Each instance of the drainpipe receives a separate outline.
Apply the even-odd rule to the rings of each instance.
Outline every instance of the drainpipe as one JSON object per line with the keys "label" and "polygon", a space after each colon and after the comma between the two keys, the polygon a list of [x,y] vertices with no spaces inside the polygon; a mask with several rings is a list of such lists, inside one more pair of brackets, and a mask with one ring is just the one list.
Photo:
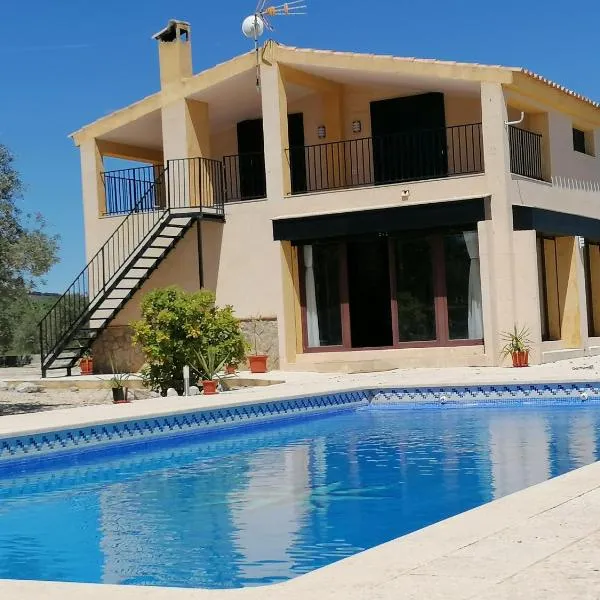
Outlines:
{"label": "drainpipe", "polygon": [[514,121],[505,121],[505,125],[508,126],[517,125],[523,122],[525,117],[525,112],[522,111],[519,119]]}

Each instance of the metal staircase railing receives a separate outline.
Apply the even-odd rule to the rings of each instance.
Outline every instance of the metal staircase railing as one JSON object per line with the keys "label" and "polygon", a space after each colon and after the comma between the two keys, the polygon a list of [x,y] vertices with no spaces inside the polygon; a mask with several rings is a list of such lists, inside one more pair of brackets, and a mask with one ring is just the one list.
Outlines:
{"label": "metal staircase railing", "polygon": [[[155,175],[153,183],[136,175],[129,180],[120,172],[116,175],[109,172],[103,174],[106,189],[110,188],[112,206],[121,211],[125,205],[131,207],[117,228],[39,323],[39,338],[41,357],[42,377],[55,361],[68,362],[72,358],[71,365],[61,365],[53,368],[70,368],[85,349],[91,345],[92,338],[85,335],[82,339],[73,340],[77,333],[83,329],[93,332],[94,327],[86,327],[91,316],[100,305],[108,292],[127,271],[127,265],[148,236],[155,233],[161,222],[167,223],[170,214],[177,215],[187,208],[194,214],[206,213],[221,217],[224,213],[223,200],[224,196],[223,171],[220,161],[198,158],[169,161],[166,167],[149,167]],[[66,350],[75,353],[65,357],[61,356]],[[68,346],[77,341],[77,347]]]}
{"label": "metal staircase railing", "polygon": [[152,187],[136,201],[134,205],[118,227],[77,276],[64,293],[50,309],[39,324],[39,331],[42,371],[44,375],[49,362],[54,360],[62,350],[63,342],[69,339],[70,334],[82,326],[89,311],[110,281],[120,270],[127,259],[143,239],[163,217],[167,210],[152,211],[142,210],[150,193],[164,187],[168,167],[162,170]]}

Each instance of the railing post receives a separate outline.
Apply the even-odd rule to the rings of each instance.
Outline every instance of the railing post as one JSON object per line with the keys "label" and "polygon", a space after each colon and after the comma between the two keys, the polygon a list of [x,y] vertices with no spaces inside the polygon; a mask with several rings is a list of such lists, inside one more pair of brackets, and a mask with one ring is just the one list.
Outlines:
{"label": "railing post", "polygon": [[44,353],[43,338],[43,326],[45,321],[44,319],[39,323],[38,330],[40,350],[40,363],[42,371],[42,377],[45,377],[45,371],[43,365],[45,357]]}
{"label": "railing post", "polygon": [[106,247],[102,246],[101,250],[101,254],[102,274],[102,289],[105,289],[106,285],[105,264],[105,248]]}

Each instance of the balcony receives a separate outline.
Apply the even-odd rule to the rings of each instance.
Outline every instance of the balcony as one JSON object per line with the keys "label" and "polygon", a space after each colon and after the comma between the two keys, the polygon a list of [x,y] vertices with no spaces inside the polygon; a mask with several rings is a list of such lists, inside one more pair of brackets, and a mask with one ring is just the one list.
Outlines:
{"label": "balcony", "polygon": [[510,167],[511,173],[538,180],[544,180],[542,154],[542,135],[534,132],[511,125],[509,129]]}
{"label": "balcony", "polygon": [[290,165],[292,194],[304,193],[443,178],[480,173],[484,171],[482,134],[481,123],[476,123],[437,129],[415,131],[379,137],[369,137],[288,149],[287,154]]}
{"label": "balcony", "polygon": [[266,198],[266,185],[264,153],[246,154],[225,156],[222,161],[203,158],[178,159],[169,161],[166,167],[155,165],[111,171],[102,173],[106,200],[103,216],[113,216],[126,215],[133,211],[142,212],[161,210],[165,208],[200,208],[205,209],[221,207],[227,202]]}
{"label": "balcony", "polygon": [[105,209],[102,216],[115,216],[171,209],[190,209],[194,212],[205,212],[209,214],[222,214],[225,195],[225,185],[222,161],[203,158],[183,159],[169,160],[166,166],[154,165],[106,172],[102,173],[105,192]]}

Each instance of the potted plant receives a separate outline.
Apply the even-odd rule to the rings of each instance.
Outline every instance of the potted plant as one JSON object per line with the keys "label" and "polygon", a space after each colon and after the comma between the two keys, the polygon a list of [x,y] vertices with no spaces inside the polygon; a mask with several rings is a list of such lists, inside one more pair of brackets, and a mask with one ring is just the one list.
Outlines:
{"label": "potted plant", "polygon": [[197,372],[202,382],[203,391],[205,395],[212,395],[218,393],[217,387],[219,376],[219,372],[223,370],[229,359],[228,357],[222,360],[219,359],[216,349],[211,347],[204,354],[195,349],[195,364],[190,365]]}
{"label": "potted plant", "polygon": [[225,365],[225,371],[226,375],[235,375],[236,372],[238,368],[238,364],[236,363],[229,363]]}
{"label": "potted plant", "polygon": [[124,403],[128,403],[127,396],[128,390],[125,385],[130,376],[129,374],[123,373],[114,373],[109,381],[109,386],[112,390],[113,399],[113,403],[117,404]]}
{"label": "potted plant", "polygon": [[502,339],[506,342],[501,351],[504,358],[511,356],[513,367],[528,367],[529,352],[531,345],[531,341],[529,338],[529,330],[525,327],[520,329],[515,325],[512,331],[502,333]]}
{"label": "potted plant", "polygon": [[79,363],[80,371],[81,375],[93,375],[93,359],[90,349],[84,351],[81,358],[79,359]]}
{"label": "potted plant", "polygon": [[260,316],[251,319],[249,323],[250,334],[252,338],[252,346],[254,350],[254,354],[247,355],[250,371],[252,373],[266,373],[268,356],[267,354],[259,354],[258,348],[261,335],[264,333],[265,327],[264,322]]}

